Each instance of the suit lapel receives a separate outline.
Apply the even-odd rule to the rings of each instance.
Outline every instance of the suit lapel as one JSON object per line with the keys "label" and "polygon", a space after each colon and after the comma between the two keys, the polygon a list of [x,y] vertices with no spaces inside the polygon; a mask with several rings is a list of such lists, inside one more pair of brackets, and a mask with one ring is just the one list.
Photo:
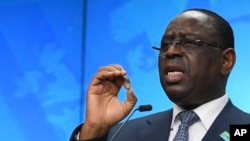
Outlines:
{"label": "suit lapel", "polygon": [[[161,114],[157,117],[156,118],[146,119],[146,122],[149,124],[147,126],[139,131],[138,140],[149,141],[155,140],[160,141],[166,141],[168,140],[170,131],[172,118],[172,114],[173,110],[168,111]],[[229,132],[229,125],[233,123],[237,123],[237,119],[239,119],[238,114],[239,110],[235,108],[235,107],[230,100],[228,102],[221,112],[215,120],[206,134],[202,140],[203,141],[215,141],[213,140],[219,141],[223,141],[223,139],[219,135],[225,131]],[[160,117],[164,117],[165,118],[160,118]]]}
{"label": "suit lapel", "polygon": [[221,112],[215,120],[208,131],[204,137],[202,141],[209,141],[214,140],[219,141],[223,141],[223,139],[219,135],[225,131],[227,131],[229,134],[229,125],[236,122],[238,118],[234,116],[238,114],[234,112],[238,112],[235,108],[230,100],[228,102]]}
{"label": "suit lapel", "polygon": [[141,141],[152,141],[157,139],[157,141],[166,141],[168,140],[172,118],[172,114],[173,110],[171,109],[172,110],[163,113],[159,115],[158,116],[151,119],[146,119],[146,121],[148,124],[148,126],[144,128],[139,131],[138,140]]}

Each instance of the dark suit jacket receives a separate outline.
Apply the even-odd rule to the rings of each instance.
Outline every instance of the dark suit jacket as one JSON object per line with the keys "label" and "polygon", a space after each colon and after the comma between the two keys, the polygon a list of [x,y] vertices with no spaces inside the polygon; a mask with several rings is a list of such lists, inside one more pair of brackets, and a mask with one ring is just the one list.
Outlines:
{"label": "dark suit jacket", "polygon": [[[144,117],[132,120],[129,121],[121,131],[118,135],[115,140],[118,141],[167,141],[169,137],[170,128],[172,119],[172,115],[173,109],[171,109],[166,111],[158,113]],[[229,99],[229,101],[221,112],[215,120],[206,134],[203,139],[203,141],[223,141],[223,140],[220,136],[221,133],[225,131],[230,132],[229,129],[229,125],[232,124],[250,124],[250,114],[244,112],[239,109],[233,105],[231,101]],[[101,141],[101,140],[105,140],[109,141],[120,125],[115,125],[104,138],[94,139]],[[74,139],[74,135],[75,135],[79,132],[81,125],[74,130],[74,131],[71,137],[70,141],[75,141]]]}

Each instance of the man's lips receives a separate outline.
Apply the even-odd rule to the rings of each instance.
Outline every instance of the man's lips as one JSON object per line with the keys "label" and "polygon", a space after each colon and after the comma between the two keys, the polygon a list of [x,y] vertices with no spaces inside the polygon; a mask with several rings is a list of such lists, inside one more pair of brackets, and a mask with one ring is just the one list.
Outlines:
{"label": "man's lips", "polygon": [[177,83],[181,81],[184,76],[184,72],[182,67],[178,65],[167,65],[164,72],[166,73],[164,73],[165,75],[165,79],[167,83]]}

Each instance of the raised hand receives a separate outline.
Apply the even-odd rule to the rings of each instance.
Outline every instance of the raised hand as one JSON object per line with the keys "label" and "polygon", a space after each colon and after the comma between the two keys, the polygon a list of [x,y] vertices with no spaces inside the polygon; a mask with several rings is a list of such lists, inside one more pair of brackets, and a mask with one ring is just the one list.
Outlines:
{"label": "raised hand", "polygon": [[[121,66],[117,65],[110,65],[101,68],[93,78],[89,86],[87,93],[87,108],[86,119],[80,133],[80,139],[88,139],[103,136],[108,132],[109,128],[116,124],[126,116],[127,116],[132,109],[136,103],[137,99],[132,90],[130,82],[126,74],[126,72]],[[127,98],[124,102],[120,102],[117,96],[119,91],[123,85],[127,90]]]}

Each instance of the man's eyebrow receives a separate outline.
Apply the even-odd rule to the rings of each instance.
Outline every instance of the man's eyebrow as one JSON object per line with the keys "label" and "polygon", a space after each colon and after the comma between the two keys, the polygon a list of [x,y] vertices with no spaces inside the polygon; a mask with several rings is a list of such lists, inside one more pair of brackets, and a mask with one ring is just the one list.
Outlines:
{"label": "man's eyebrow", "polygon": [[177,38],[171,37],[162,38],[161,42],[163,43],[167,41],[180,40],[199,40],[201,39],[194,35],[185,35],[187,36],[182,36]]}
{"label": "man's eyebrow", "polygon": [[[186,32],[188,33],[180,32],[182,33],[178,33],[179,38],[192,37],[197,37],[198,35],[194,32]],[[170,32],[172,33],[167,33],[163,35],[162,39],[166,38],[169,39],[175,38],[177,35],[175,32]]]}

